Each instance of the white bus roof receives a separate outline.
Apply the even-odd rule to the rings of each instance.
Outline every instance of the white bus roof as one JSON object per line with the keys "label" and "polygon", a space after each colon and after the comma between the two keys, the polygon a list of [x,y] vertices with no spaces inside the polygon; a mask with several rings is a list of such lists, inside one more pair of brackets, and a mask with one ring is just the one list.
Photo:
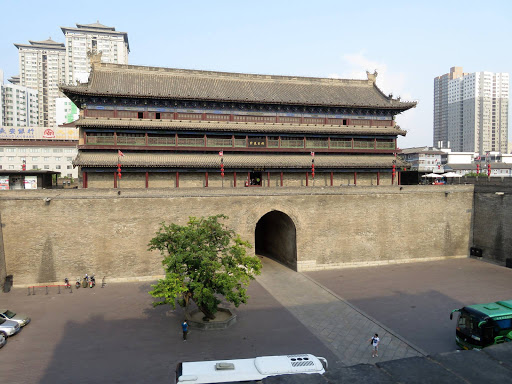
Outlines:
{"label": "white bus roof", "polygon": [[182,368],[181,375],[178,379],[178,383],[208,383],[223,382],[250,381],[261,380],[266,377],[276,375],[306,373],[317,373],[321,374],[325,372],[322,362],[316,356],[308,354],[296,354],[298,355],[268,356],[246,359],[225,360],[194,362],[182,362]]}

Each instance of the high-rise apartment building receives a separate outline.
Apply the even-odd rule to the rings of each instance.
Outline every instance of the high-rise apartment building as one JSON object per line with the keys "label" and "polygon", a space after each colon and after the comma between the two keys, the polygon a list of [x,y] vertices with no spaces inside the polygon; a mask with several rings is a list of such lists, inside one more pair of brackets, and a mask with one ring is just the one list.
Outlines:
{"label": "high-rise apartment building", "polygon": [[88,76],[91,69],[89,55],[101,53],[101,61],[107,63],[128,64],[128,60],[129,46],[127,33],[116,31],[114,27],[108,27],[97,22],[93,24],[76,24],[76,28],[61,27],[66,39],[66,83],[73,84],[78,80],[81,82],[87,82]]}
{"label": "high-rise apartment building", "polygon": [[448,83],[449,81],[463,76],[462,67],[452,67],[449,73],[434,78],[434,134],[433,145],[436,147],[448,147]]}
{"label": "high-rise apartment building", "polygon": [[31,127],[38,126],[38,91],[30,88],[12,84],[0,84],[0,126],[10,127],[14,126],[17,127]]}
{"label": "high-rise apartment building", "polygon": [[508,153],[508,109],[509,87],[509,74],[505,73],[478,72],[474,73],[463,73],[461,67],[452,67],[449,74],[434,78],[434,146],[449,147],[455,151],[484,153],[490,151]]}
{"label": "high-rise apartment building", "polygon": [[38,91],[38,99],[39,125],[47,127],[55,125],[55,99],[62,95],[59,91],[58,85],[65,82],[65,47],[63,43],[58,43],[50,39],[43,41],[29,41],[30,44],[15,44],[19,51],[20,85]]}

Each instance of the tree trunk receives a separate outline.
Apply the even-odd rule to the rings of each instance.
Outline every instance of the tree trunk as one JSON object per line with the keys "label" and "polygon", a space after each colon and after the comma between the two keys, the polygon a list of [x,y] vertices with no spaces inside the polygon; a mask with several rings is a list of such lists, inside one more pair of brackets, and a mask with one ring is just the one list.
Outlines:
{"label": "tree trunk", "polygon": [[215,317],[214,313],[210,311],[204,306],[202,306],[198,305],[198,307],[205,316],[203,317],[203,321],[209,321],[215,319]]}

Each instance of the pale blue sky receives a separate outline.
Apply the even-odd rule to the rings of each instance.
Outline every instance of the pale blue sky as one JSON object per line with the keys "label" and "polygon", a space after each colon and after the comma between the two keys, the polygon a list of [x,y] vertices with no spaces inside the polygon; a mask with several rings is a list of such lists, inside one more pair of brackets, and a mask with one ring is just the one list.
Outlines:
{"label": "pale blue sky", "polygon": [[13,43],[44,40],[51,36],[56,41],[65,42],[60,26],[74,27],[76,23],[89,24],[97,21],[128,33],[131,52],[129,56],[129,64],[220,71],[322,77],[365,78],[365,70],[378,70],[377,84],[384,92],[419,102],[417,107],[398,116],[396,121],[409,133],[399,141],[400,148],[432,144],[433,77],[449,72],[451,66],[462,66],[466,72],[490,71],[512,73],[512,58],[510,25],[512,6],[511,1],[370,1],[266,1],[113,1],[26,1],[0,0],[0,66],[6,78],[18,74],[18,55]]}

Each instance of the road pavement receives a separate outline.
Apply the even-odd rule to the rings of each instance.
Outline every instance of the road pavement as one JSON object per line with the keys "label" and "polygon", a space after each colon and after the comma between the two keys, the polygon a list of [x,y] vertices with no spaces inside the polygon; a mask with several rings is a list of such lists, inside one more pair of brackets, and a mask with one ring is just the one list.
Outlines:
{"label": "road pavement", "polygon": [[147,293],[150,289],[150,283],[134,283],[112,283],[103,288],[81,288],[70,293],[63,289],[59,295],[57,288],[50,288],[47,296],[44,288],[36,289],[36,295],[27,295],[28,289],[15,288],[9,293],[0,293],[0,307],[5,307],[30,315],[33,320],[20,333],[8,339],[7,345],[0,350],[0,376],[2,382],[15,384],[49,383],[174,383],[174,372],[177,362],[223,359],[248,358],[264,355],[299,353],[310,353],[325,357],[332,363],[336,362],[336,356],[323,344],[299,321],[255,281],[249,287],[250,303],[234,310],[238,318],[238,322],[227,330],[211,331],[191,330],[187,342],[183,342],[180,323],[183,319],[182,309],[171,311],[169,307],[152,307],[152,297]]}
{"label": "road pavement", "polygon": [[[63,382],[86,383],[172,383],[176,363],[180,361],[244,358],[266,355],[298,353],[309,353],[326,357],[332,368],[367,362],[381,364],[406,356],[420,356],[424,353],[453,351],[455,321],[449,321],[449,311],[464,305],[512,298],[512,270],[477,260],[465,259],[301,273],[296,273],[269,259],[263,259],[263,272],[249,288],[249,303],[234,310],[238,317],[237,323],[227,330],[217,331],[192,330],[186,343],[182,341],[180,324],[183,318],[183,310],[161,306],[153,309],[149,283],[112,283],[103,288],[81,288],[72,292],[50,288],[47,296],[44,289],[36,289],[36,295],[27,295],[27,289],[15,288],[9,293],[0,293],[0,306],[29,314],[33,321],[18,334],[8,339],[7,345],[0,350],[1,377],[5,383],[58,383]],[[377,331],[382,341],[378,359],[372,359],[368,340]]]}
{"label": "road pavement", "polygon": [[429,354],[453,351],[457,348],[455,342],[455,326],[456,318],[449,320],[450,312],[454,309],[473,304],[512,299],[512,269],[500,266],[476,259],[451,259],[433,262],[424,262],[309,272],[305,274],[344,299],[352,305],[363,311],[410,342],[424,350]]}

